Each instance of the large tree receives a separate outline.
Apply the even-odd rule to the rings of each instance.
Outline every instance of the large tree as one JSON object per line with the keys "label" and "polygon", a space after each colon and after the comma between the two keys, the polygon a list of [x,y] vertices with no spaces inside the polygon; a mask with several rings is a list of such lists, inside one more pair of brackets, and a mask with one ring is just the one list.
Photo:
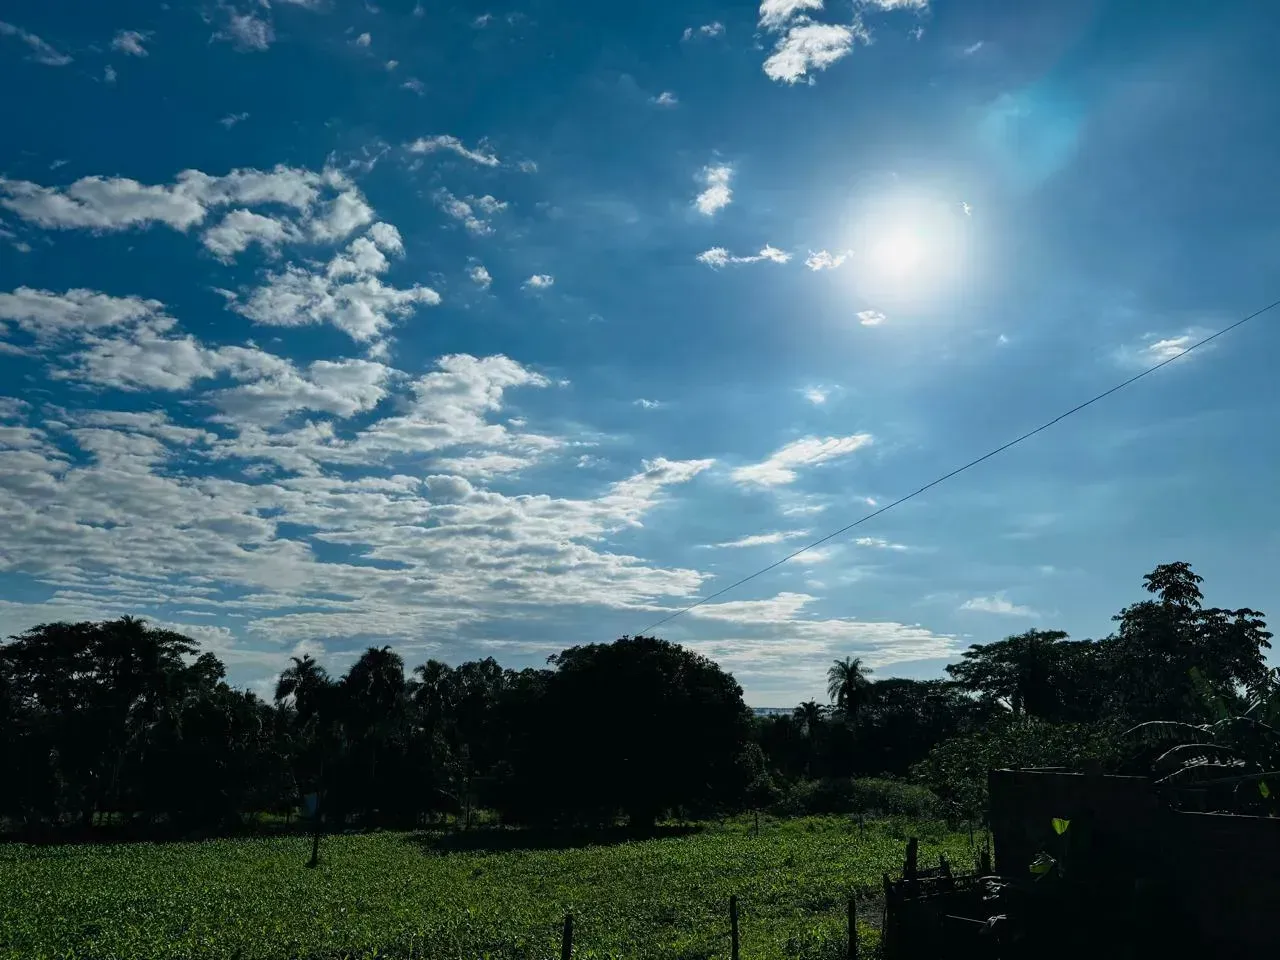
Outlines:
{"label": "large tree", "polygon": [[870,683],[869,676],[873,671],[864,665],[861,658],[846,657],[842,660],[835,660],[827,670],[828,694],[837,711],[855,723]]}

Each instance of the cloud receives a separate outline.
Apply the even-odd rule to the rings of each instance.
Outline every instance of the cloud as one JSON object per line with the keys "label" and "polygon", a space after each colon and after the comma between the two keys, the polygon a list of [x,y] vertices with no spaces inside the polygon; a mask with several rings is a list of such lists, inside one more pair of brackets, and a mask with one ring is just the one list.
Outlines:
{"label": "cloud", "polygon": [[446,189],[440,188],[433,195],[438,207],[450,217],[462,223],[469,232],[479,236],[485,235],[493,232],[490,223],[475,215],[474,209],[468,202],[457,197]]}
{"label": "cloud", "polygon": [[483,264],[472,264],[467,271],[468,275],[474,283],[482,289],[488,289],[492,282],[492,278],[489,272]]}
{"label": "cloud", "polygon": [[496,167],[500,165],[500,160],[495,154],[488,152],[482,147],[473,150],[466,147],[458,138],[451,135],[437,135],[420,138],[406,145],[407,151],[417,154],[424,154],[447,151],[483,166]]}
{"label": "cloud", "polygon": [[58,51],[38,36],[4,21],[0,21],[0,36],[7,36],[14,37],[27,45],[31,52],[28,58],[43,65],[58,67],[67,65],[73,62],[73,58]]}
{"label": "cloud", "polygon": [[117,327],[143,320],[163,317],[164,305],[158,301],[136,297],[116,297],[85,289],[71,289],[62,294],[26,287],[20,287],[11,293],[0,292],[0,321],[14,324],[40,341],[106,328]]}
{"label": "cloud", "polygon": [[509,205],[507,202],[499,201],[491,195],[484,195],[479,197],[468,197],[468,200],[478,209],[489,216],[506,210]]}
{"label": "cloud", "polygon": [[909,548],[902,544],[892,542],[883,538],[873,537],[858,537],[853,541],[855,545],[866,548],[894,550],[895,551],[905,551]]}
{"label": "cloud", "polygon": [[384,64],[384,68],[389,71],[395,70],[399,65],[399,61],[394,59],[388,59]]}
{"label": "cloud", "polygon": [[148,56],[148,52],[143,45],[154,34],[150,31],[119,30],[111,42],[111,48],[130,56],[143,57]]}
{"label": "cloud", "polygon": [[866,6],[871,9],[883,11],[905,10],[924,11],[928,9],[930,0],[865,0]]}
{"label": "cloud", "polygon": [[371,44],[371,33],[365,32],[357,36],[353,42],[357,46],[368,48]]}
{"label": "cloud", "polygon": [[476,29],[482,29],[488,26],[494,19],[494,14],[487,12],[474,17],[471,26]]}
{"label": "cloud", "polygon": [[400,254],[403,248],[398,233],[374,224],[367,236],[355,239],[323,267],[303,267],[290,263],[282,271],[270,274],[264,284],[245,295],[233,296],[230,303],[232,309],[258,323],[274,326],[298,326],[321,323],[331,324],[359,342],[377,341],[396,319],[407,316],[419,306],[433,306],[440,303],[440,295],[432,289],[416,283],[407,289],[387,286],[378,277],[390,267],[385,253]]}
{"label": "cloud", "polygon": [[1139,344],[1123,347],[1115,353],[1116,360],[1126,366],[1146,368],[1173,360],[1187,352],[1189,348],[1203,340],[1211,332],[1206,329],[1198,327],[1190,327],[1180,334],[1174,335],[1144,334]]}
{"label": "cloud", "polygon": [[298,238],[297,230],[287,221],[257,214],[245,209],[229,212],[218,225],[206,231],[202,238],[203,246],[220,259],[228,262],[253,243],[258,243],[270,252],[275,252],[281,243]]}
{"label": "cloud", "polygon": [[805,266],[814,271],[835,269],[841,266],[849,255],[847,251],[834,255],[825,250],[810,253],[809,257],[805,260]]}
{"label": "cloud", "polygon": [[688,27],[683,31],[682,40],[686,42],[695,39],[706,39],[724,36],[725,28],[722,22],[714,21],[697,27]]}
{"label": "cloud", "polygon": [[732,480],[739,483],[766,486],[776,486],[790,484],[798,478],[797,468],[817,465],[851,454],[873,442],[873,437],[865,432],[845,437],[833,437],[821,438],[810,436],[792,442],[777,450],[765,461],[736,468],[731,473]]}
{"label": "cloud", "polygon": [[274,30],[270,22],[257,17],[252,13],[241,14],[232,8],[227,7],[227,23],[224,29],[215,33],[212,39],[230,42],[238,52],[265,52],[275,40]]}
{"label": "cloud", "polygon": [[521,286],[536,289],[543,289],[551,287],[555,282],[553,276],[546,274],[536,274],[529,277]]}
{"label": "cloud", "polygon": [[813,10],[823,10],[823,0],[761,0],[758,25],[763,29],[771,31],[780,31],[798,15]]}
{"label": "cloud", "polygon": [[962,52],[964,56],[971,56],[977,53],[984,46],[985,42],[980,40],[964,48]]}
{"label": "cloud", "polygon": [[884,313],[874,310],[868,309],[857,312],[857,316],[861,325],[873,326],[882,324],[887,319]]}
{"label": "cloud", "polygon": [[763,68],[767,76],[776,81],[794,84],[810,76],[812,72],[826,69],[852,52],[855,40],[867,41],[869,37],[859,23],[852,26],[806,22],[799,22],[789,28],[776,45],[773,53],[766,59]]}
{"label": "cloud", "polygon": [[106,84],[114,84],[117,79],[117,73],[112,65],[107,65],[104,69],[103,79]]}
{"label": "cloud", "polygon": [[732,256],[724,247],[713,247],[696,256],[697,261],[713,268],[718,269],[731,264],[751,263],[766,260],[783,264],[787,263],[791,259],[791,255],[767,244],[756,255],[746,256]]}
{"label": "cloud", "polygon": [[825,403],[829,396],[829,391],[825,389],[817,387],[810,387],[803,391],[806,400],[815,405],[821,405]]}
{"label": "cloud", "polygon": [[409,78],[401,84],[401,88],[413,92],[419,96],[425,95],[425,85],[418,78]]}
{"label": "cloud", "polygon": [[644,409],[658,409],[662,404],[658,401],[642,398],[640,398],[633,401],[633,405],[638,406]]}
{"label": "cloud", "polygon": [[246,112],[229,114],[223,117],[218,121],[224,128],[229,129],[241,122],[249,118],[250,114]]}
{"label": "cloud", "polygon": [[805,537],[810,534],[810,530],[791,530],[746,536],[737,540],[712,545],[718,548],[746,548],[758,546],[779,544],[786,541]]}
{"label": "cloud", "polygon": [[649,101],[657,106],[666,107],[673,107],[679,104],[679,100],[675,93],[668,91],[664,91]]}
{"label": "cloud", "polygon": [[698,180],[706,187],[695,197],[694,206],[702,215],[711,216],[731,202],[732,191],[729,185],[734,172],[731,166],[723,164],[705,166],[698,175]]}
{"label": "cloud", "polygon": [[977,597],[966,600],[961,604],[959,609],[966,611],[974,611],[1006,616],[1035,618],[1040,615],[1030,607],[1014,604],[1006,599],[1002,594],[993,596]]}
{"label": "cloud", "polygon": [[961,204],[962,211],[966,217],[971,216],[972,212],[972,208],[970,204],[962,201]]}

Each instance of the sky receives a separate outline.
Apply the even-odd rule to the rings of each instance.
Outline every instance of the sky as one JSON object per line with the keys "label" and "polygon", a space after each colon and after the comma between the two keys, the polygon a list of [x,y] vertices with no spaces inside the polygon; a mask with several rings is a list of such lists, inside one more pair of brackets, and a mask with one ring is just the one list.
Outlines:
{"label": "sky", "polygon": [[[537,666],[563,647],[630,635],[927,483],[1279,297],[1280,13],[1270,1],[797,0],[623,4],[528,0],[500,6],[385,0],[84,3],[14,0],[0,23],[0,635],[48,621],[137,615],[195,637],[225,660],[231,681],[265,692],[291,656],[311,654],[339,673],[368,645],[392,644],[409,664],[493,656],[509,667]],[[825,667],[836,657],[859,656],[881,676],[934,677],[967,646],[1037,627],[1103,637],[1156,563],[1191,561],[1213,605],[1277,609],[1280,313],[1261,317],[1021,444],[656,629],[730,669],[755,707],[825,698]]]}

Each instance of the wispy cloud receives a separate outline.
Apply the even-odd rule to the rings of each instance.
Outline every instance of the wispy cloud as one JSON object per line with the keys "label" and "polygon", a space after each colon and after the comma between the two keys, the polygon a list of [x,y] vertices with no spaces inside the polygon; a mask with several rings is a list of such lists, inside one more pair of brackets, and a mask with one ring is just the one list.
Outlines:
{"label": "wispy cloud", "polygon": [[884,313],[874,310],[868,309],[857,312],[857,316],[861,325],[872,326],[883,324],[887,318]]}
{"label": "wispy cloud", "polygon": [[905,551],[909,548],[906,545],[889,541],[883,538],[873,537],[858,537],[853,541],[855,545],[866,548],[883,549],[898,551]]}
{"label": "wispy cloud", "polygon": [[640,398],[633,401],[633,405],[646,409],[658,409],[662,404],[658,401],[642,398]]}
{"label": "wispy cloud", "polygon": [[1161,335],[1150,333],[1143,336],[1140,343],[1122,348],[1116,354],[1117,360],[1127,366],[1147,367],[1177,358],[1208,335],[1209,331],[1199,327],[1192,327],[1177,335]]}
{"label": "wispy cloud", "polygon": [[778,531],[762,534],[749,535],[736,540],[714,544],[715,548],[747,548],[766,545],[773,545],[808,536],[811,532],[807,530]]}
{"label": "wispy cloud", "polygon": [[821,405],[825,403],[829,396],[829,391],[823,388],[817,387],[811,387],[804,390],[803,394],[806,400],[815,405]]}
{"label": "wispy cloud", "polygon": [[555,281],[553,276],[546,274],[536,274],[529,277],[521,286],[534,289],[545,289],[551,287]]}
{"label": "wispy cloud", "polygon": [[963,55],[968,56],[972,56],[982,49],[986,42],[980,40],[962,49]]}
{"label": "wispy cloud", "polygon": [[783,264],[787,263],[791,258],[791,254],[767,244],[758,254],[747,256],[737,256],[730,254],[728,250],[722,247],[713,247],[697,255],[696,260],[715,269],[722,268],[730,264],[752,263],[766,260]]}
{"label": "wispy cloud", "polygon": [[246,112],[229,114],[219,119],[219,123],[225,128],[229,129],[249,118],[250,114]]}
{"label": "wispy cloud", "polygon": [[763,29],[771,31],[779,31],[799,15],[812,11],[822,10],[824,5],[823,0],[762,0],[759,9],[758,25]]}
{"label": "wispy cloud", "polygon": [[251,13],[242,14],[228,7],[227,11],[227,23],[224,28],[213,35],[214,39],[230,42],[236,50],[243,52],[257,52],[266,51],[275,39],[274,29],[269,21],[260,18]]}
{"label": "wispy cloud", "polygon": [[143,45],[153,34],[149,31],[119,30],[111,42],[111,48],[127,55],[142,57],[148,56],[148,52]]}
{"label": "wispy cloud", "polygon": [[713,38],[723,36],[725,32],[724,24],[718,21],[714,21],[697,27],[688,27],[683,31],[682,40],[686,42],[694,39],[705,38]]}
{"label": "wispy cloud", "polygon": [[500,160],[495,154],[486,151],[483,146],[473,149],[467,148],[458,137],[450,135],[436,135],[418,139],[406,145],[407,151],[417,154],[424,154],[447,151],[483,166],[496,167],[500,165]]}
{"label": "wispy cloud", "polygon": [[673,107],[678,105],[679,101],[675,93],[670,91],[664,91],[654,97],[650,98],[650,102],[661,107]]}
{"label": "wispy cloud", "polygon": [[809,256],[805,261],[805,266],[814,271],[835,269],[839,267],[845,262],[849,255],[848,251],[833,254],[825,250],[815,252],[811,251]]}
{"label": "wispy cloud", "polygon": [[812,83],[811,73],[826,69],[852,52],[855,41],[869,42],[869,36],[859,22],[852,25],[799,22],[789,28],[776,45],[773,53],[766,59],[763,68],[767,76],[776,81],[792,84],[808,79]]}
{"label": "wispy cloud", "polygon": [[425,84],[417,78],[410,78],[401,83],[401,88],[412,92],[420,96],[425,95]]}
{"label": "wispy cloud", "polygon": [[354,45],[365,48],[368,48],[371,44],[371,33],[365,32],[359,35],[352,41]]}
{"label": "wispy cloud", "polygon": [[1038,612],[1027,606],[1015,604],[1005,598],[1003,594],[999,594],[992,596],[982,596],[969,599],[960,604],[960,610],[982,612],[997,615],[1034,618],[1039,616]]}
{"label": "wispy cloud", "polygon": [[874,438],[866,432],[845,437],[806,437],[785,445],[762,462],[739,467],[732,471],[732,479],[739,483],[766,486],[778,486],[793,483],[798,477],[797,468],[814,466],[849,455],[871,444]]}
{"label": "wispy cloud", "polygon": [[732,167],[726,164],[715,164],[704,167],[698,174],[698,179],[705,188],[695,197],[694,206],[702,215],[711,216],[731,203],[732,195],[730,184],[734,172]]}
{"label": "wispy cloud", "polygon": [[27,45],[31,52],[29,59],[44,65],[57,67],[67,65],[73,62],[73,58],[60,52],[38,36],[7,22],[0,21],[0,36],[8,36],[16,38]]}

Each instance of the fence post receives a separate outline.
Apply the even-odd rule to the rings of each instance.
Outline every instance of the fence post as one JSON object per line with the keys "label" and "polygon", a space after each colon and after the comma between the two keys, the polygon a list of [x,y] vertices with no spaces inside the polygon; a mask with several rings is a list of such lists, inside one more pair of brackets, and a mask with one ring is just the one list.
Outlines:
{"label": "fence post", "polygon": [[731,960],[739,960],[740,949],[739,944],[738,904],[736,895],[731,895],[730,900],[731,944]]}
{"label": "fence post", "polygon": [[911,836],[908,840],[906,852],[906,861],[904,871],[904,877],[909,880],[915,880],[918,875],[918,838]]}
{"label": "fence post", "polygon": [[573,914],[570,912],[565,915],[563,926],[561,952],[561,960],[571,960],[572,955],[573,933]]}
{"label": "fence post", "polygon": [[848,899],[848,937],[847,960],[857,960],[858,950],[856,907],[856,895],[851,894]]}

